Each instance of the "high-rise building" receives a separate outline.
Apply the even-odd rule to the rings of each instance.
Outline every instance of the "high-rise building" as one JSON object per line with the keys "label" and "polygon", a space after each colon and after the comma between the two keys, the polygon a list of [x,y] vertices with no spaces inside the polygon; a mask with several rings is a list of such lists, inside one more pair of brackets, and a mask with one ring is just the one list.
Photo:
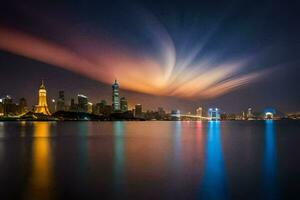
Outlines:
{"label": "high-rise building", "polygon": [[99,105],[99,111],[102,115],[104,113],[105,105],[106,107],[107,103],[105,100],[101,100],[100,104]]}
{"label": "high-rise building", "polygon": [[88,102],[87,107],[87,111],[88,113],[92,113],[93,111],[93,104],[90,102]]}
{"label": "high-rise building", "polygon": [[124,112],[128,111],[128,106],[127,99],[124,97],[123,96],[120,100],[121,107],[121,111]]}
{"label": "high-rise building", "polygon": [[79,93],[77,97],[78,99],[78,111],[83,112],[88,112],[88,97],[84,95],[80,94]]}
{"label": "high-rise building", "polygon": [[203,111],[202,107],[200,107],[196,109],[196,115],[202,117],[203,115]]}
{"label": "high-rise building", "polygon": [[49,111],[47,103],[46,90],[45,85],[44,87],[44,83],[43,80],[39,89],[39,92],[38,105],[35,106],[35,110],[34,111],[35,113],[39,113],[47,115],[51,115],[51,113]]}
{"label": "high-rise building", "polygon": [[64,111],[65,109],[65,98],[64,91],[59,91],[59,97],[58,97],[56,110],[59,111]]}
{"label": "high-rise building", "polygon": [[112,86],[112,103],[113,111],[116,112],[114,111],[118,111],[120,110],[120,106],[119,91],[119,86],[117,82],[117,80],[115,80],[114,84]]}
{"label": "high-rise building", "polygon": [[19,98],[18,112],[19,114],[23,114],[27,112],[28,112],[27,103],[25,98],[21,98],[20,100]]}
{"label": "high-rise building", "polygon": [[143,116],[142,109],[142,105],[140,104],[136,104],[135,107],[135,111],[134,116],[138,118],[142,118]]}

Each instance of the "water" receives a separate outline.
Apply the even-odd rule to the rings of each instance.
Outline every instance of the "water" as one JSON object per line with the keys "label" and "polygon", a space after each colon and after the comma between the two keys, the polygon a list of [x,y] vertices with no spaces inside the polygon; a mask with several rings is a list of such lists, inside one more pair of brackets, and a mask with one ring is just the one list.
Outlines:
{"label": "water", "polygon": [[1,199],[109,199],[281,199],[295,197],[300,189],[300,122],[296,121],[200,122],[147,122],[0,122],[0,189]]}

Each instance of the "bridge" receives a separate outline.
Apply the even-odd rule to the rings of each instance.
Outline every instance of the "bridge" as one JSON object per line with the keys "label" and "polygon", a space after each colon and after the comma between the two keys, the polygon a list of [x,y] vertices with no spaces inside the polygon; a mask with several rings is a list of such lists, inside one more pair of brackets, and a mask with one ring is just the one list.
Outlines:
{"label": "bridge", "polygon": [[209,117],[205,117],[197,115],[187,114],[182,114],[181,113],[180,118],[184,117],[182,118],[189,118],[203,120],[209,120],[210,118]]}
{"label": "bridge", "polygon": [[171,116],[172,118],[177,119],[187,118],[201,120],[210,120],[210,119],[209,117],[205,117],[198,115],[188,114],[172,113]]}

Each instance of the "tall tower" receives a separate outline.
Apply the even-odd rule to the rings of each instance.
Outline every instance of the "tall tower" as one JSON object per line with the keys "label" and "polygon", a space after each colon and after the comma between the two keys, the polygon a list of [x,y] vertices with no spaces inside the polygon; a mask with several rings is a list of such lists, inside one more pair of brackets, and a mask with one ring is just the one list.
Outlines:
{"label": "tall tower", "polygon": [[120,106],[119,91],[119,86],[117,82],[117,80],[115,80],[114,84],[112,86],[112,103],[113,111],[118,111],[120,110]]}
{"label": "tall tower", "polygon": [[47,103],[46,92],[46,88],[45,88],[43,80],[42,79],[41,87],[40,85],[39,92],[38,105],[35,106],[35,113],[41,113],[47,115],[51,115],[51,113],[49,111]]}

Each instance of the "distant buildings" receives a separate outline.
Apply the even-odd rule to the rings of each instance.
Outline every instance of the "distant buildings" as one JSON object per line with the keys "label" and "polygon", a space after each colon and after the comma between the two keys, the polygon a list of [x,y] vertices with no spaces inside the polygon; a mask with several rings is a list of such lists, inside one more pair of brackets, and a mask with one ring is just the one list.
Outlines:
{"label": "distant buildings", "polygon": [[135,107],[134,117],[139,118],[143,118],[142,105],[140,104],[136,104]]}
{"label": "distant buildings", "polygon": [[117,80],[115,80],[114,84],[112,86],[112,104],[113,110],[114,112],[119,111],[120,111],[120,106],[119,91],[119,86],[117,82]]}
{"label": "distant buildings", "polygon": [[43,80],[39,89],[38,103],[39,104],[35,106],[34,112],[37,113],[38,113],[46,115],[51,115],[51,113],[49,111],[47,103],[46,90],[45,85],[44,87],[44,83]]}
{"label": "distant buildings", "polygon": [[[299,113],[294,113],[287,115],[280,112],[272,108],[269,108],[259,112],[254,112],[250,106],[245,113],[244,111],[237,114],[224,113],[220,114],[220,110],[217,108],[209,108],[207,117],[203,115],[204,110],[202,107],[198,107],[195,114],[192,112],[188,112],[181,114],[180,110],[173,110],[168,113],[161,107],[156,110],[148,110],[144,112],[141,104],[136,104],[134,108],[130,110],[128,108],[128,102],[125,97],[119,98],[119,85],[116,79],[112,87],[112,104],[108,103],[104,100],[102,100],[98,103],[94,104],[88,101],[88,97],[82,94],[77,94],[77,101],[73,98],[70,99],[70,105],[66,100],[64,90],[59,91],[57,100],[53,99],[50,104],[47,104],[47,93],[43,80],[38,92],[38,104],[32,108],[30,113],[28,107],[27,102],[25,98],[20,98],[17,103],[9,94],[0,99],[0,116],[1,120],[25,120],[23,119],[33,120],[37,119],[46,120],[52,119],[83,120],[94,119],[99,120],[256,120],[299,119]],[[50,116],[49,106],[54,114]]]}

